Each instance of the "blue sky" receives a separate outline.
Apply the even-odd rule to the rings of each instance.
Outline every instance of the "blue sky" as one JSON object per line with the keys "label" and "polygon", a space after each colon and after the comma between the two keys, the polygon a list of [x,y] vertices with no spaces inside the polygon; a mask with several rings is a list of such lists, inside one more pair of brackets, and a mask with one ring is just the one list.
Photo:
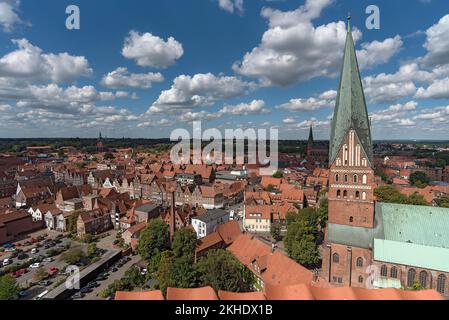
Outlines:
{"label": "blue sky", "polygon": [[[307,139],[309,125],[313,124],[318,138],[327,139],[329,135],[329,120],[332,115],[344,45],[346,16],[350,13],[375,139],[446,139],[449,126],[449,11],[444,0],[381,1],[341,0],[153,0],[66,1],[60,0],[0,0],[0,137],[96,137],[100,131],[107,137],[168,137],[174,128],[191,128],[192,120],[202,120],[203,128],[276,128],[285,139]],[[76,4],[80,10],[81,30],[68,30],[65,26],[67,5]],[[367,5],[380,7],[380,30],[368,30],[365,25]]]}

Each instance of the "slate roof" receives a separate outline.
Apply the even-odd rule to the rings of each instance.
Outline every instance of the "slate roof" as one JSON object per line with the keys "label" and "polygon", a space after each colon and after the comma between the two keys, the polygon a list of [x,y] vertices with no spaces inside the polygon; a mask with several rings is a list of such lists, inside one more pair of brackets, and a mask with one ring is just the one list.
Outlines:
{"label": "slate roof", "polygon": [[365,98],[358,65],[354,42],[350,28],[348,27],[346,43],[340,83],[335,110],[331,126],[330,155],[329,162],[333,163],[335,160],[347,133],[351,128],[355,130],[358,137],[366,154],[367,158],[371,165],[373,164],[373,157],[371,132]]}

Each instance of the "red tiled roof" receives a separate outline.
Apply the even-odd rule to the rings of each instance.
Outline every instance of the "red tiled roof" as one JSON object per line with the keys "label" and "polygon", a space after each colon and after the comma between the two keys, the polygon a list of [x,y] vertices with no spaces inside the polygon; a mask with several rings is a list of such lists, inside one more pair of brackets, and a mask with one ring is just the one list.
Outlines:
{"label": "red tiled roof", "polygon": [[231,301],[249,301],[266,300],[265,294],[262,292],[258,292],[240,293],[242,292],[237,293],[233,292],[223,291],[220,290],[218,293],[220,300]]}
{"label": "red tiled roof", "polygon": [[217,227],[217,231],[220,235],[224,242],[228,245],[232,244],[241,234],[242,233],[239,225],[238,222],[233,220],[223,224],[218,225]]}
{"label": "red tiled roof", "polygon": [[195,288],[191,289],[171,288],[169,287],[167,290],[167,300],[171,300],[176,301],[183,300],[187,301],[189,300],[193,301],[210,300],[218,300],[218,297],[212,287]]}
{"label": "red tiled roof", "polygon": [[117,291],[115,295],[115,300],[129,301],[150,300],[164,300],[163,293],[159,290],[155,291],[135,292],[125,292]]}

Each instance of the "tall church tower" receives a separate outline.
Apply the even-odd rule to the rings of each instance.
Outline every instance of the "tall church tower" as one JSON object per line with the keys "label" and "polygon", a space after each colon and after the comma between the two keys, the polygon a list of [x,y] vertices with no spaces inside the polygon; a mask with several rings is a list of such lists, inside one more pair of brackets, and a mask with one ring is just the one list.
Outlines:
{"label": "tall church tower", "polygon": [[372,258],[372,250],[363,244],[359,236],[363,238],[363,234],[369,234],[375,225],[373,150],[370,123],[356,55],[354,43],[348,17],[348,29],[339,89],[334,113],[331,126],[331,132],[329,156],[330,171],[329,180],[329,217],[325,243],[322,254],[323,258],[323,274],[333,285],[352,286],[364,286],[365,269],[363,265],[369,264]]}

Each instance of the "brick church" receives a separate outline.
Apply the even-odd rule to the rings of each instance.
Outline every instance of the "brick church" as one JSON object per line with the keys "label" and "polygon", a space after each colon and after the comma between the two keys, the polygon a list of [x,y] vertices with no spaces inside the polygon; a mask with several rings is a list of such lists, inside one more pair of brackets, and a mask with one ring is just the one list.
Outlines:
{"label": "brick church", "polygon": [[322,276],[333,285],[340,286],[379,288],[413,288],[434,289],[445,295],[449,295],[449,209],[420,206],[415,206],[379,203],[375,201],[374,192],[375,187],[374,178],[373,145],[369,118],[351,30],[349,22],[340,83],[332,124],[329,154],[330,179],[329,198],[329,217],[324,244],[321,249],[322,257]]}

